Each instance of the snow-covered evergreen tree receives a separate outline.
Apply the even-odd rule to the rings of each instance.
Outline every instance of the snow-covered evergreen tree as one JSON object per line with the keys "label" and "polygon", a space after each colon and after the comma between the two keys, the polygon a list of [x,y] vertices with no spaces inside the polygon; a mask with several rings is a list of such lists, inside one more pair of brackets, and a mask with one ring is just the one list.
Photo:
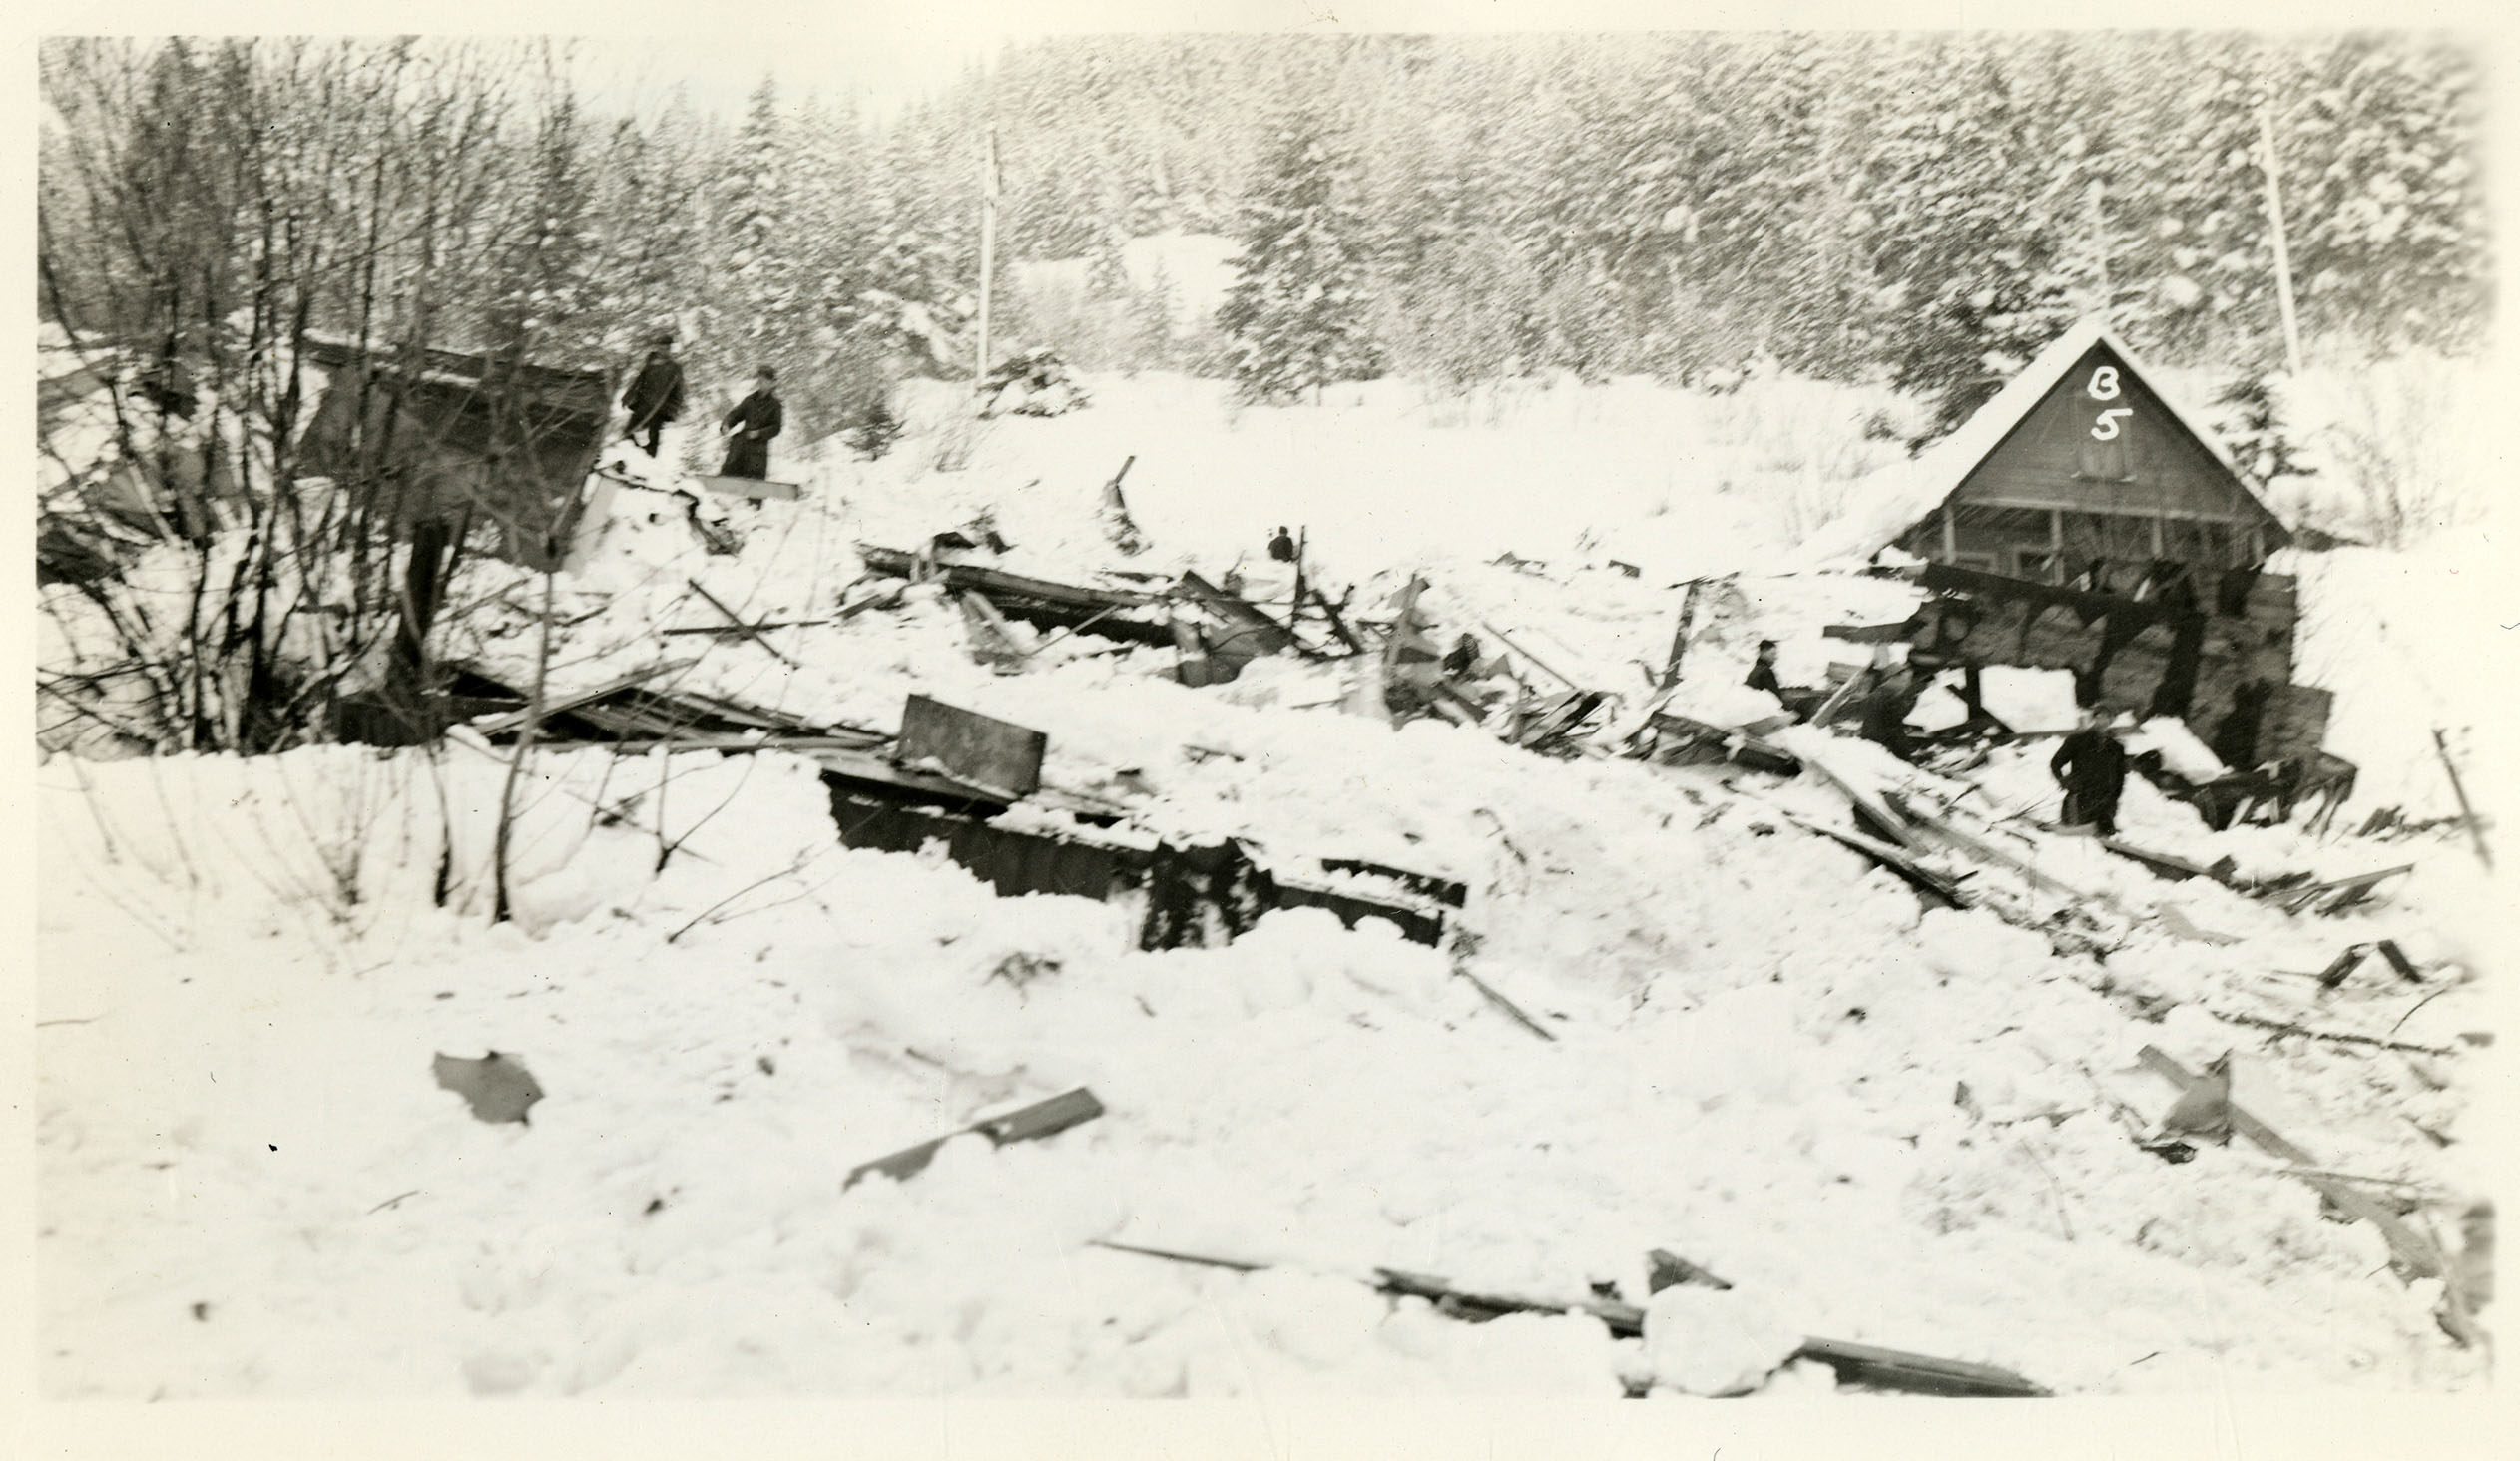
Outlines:
{"label": "snow-covered evergreen tree", "polygon": [[1349,164],[1319,119],[1305,114],[1280,123],[1257,195],[1250,201],[1236,280],[1219,312],[1219,325],[1232,338],[1233,376],[1247,400],[1287,401],[1337,381],[1373,378],[1383,365],[1368,325],[1366,220],[1350,196]]}

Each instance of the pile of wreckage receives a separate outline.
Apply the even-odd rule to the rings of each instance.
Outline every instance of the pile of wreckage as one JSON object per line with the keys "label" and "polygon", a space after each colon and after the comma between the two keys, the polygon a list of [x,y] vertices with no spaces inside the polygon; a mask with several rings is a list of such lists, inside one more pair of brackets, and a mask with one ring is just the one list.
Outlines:
{"label": "pile of wreckage", "polygon": [[[2140,911],[2106,888],[2076,886],[2041,849],[2056,832],[1972,808],[1963,776],[1994,745],[2022,736],[1983,712],[1933,737],[1920,759],[1944,771],[1890,779],[1867,769],[1828,729],[1866,696],[1884,694],[1875,666],[1838,665],[1826,684],[1780,698],[1797,710],[1720,722],[1681,713],[1683,665],[1709,585],[1689,586],[1667,660],[1639,698],[1576,682],[1484,619],[1439,628],[1426,611],[1427,584],[1413,575],[1386,614],[1353,613],[1353,591],[1331,598],[1296,553],[1286,559],[1293,590],[1254,601],[1236,576],[1109,574],[1090,584],[1012,574],[989,561],[1007,546],[982,522],[907,550],[861,547],[864,576],[843,595],[839,618],[900,605],[911,582],[938,585],[960,608],[975,661],[1020,674],[1046,635],[1082,634],[1180,651],[1176,675],[1193,688],[1229,682],[1266,655],[1347,663],[1355,674],[1347,709],[1396,721],[1430,716],[1489,732],[1538,755],[1630,759],[1716,783],[1795,829],[1849,849],[1904,880],[1928,905],[1982,909],[2045,938],[2058,953],[2107,959],[2143,924],[2181,939],[2232,942],[2171,907]],[[1412,941],[1439,949],[1492,1006],[1540,1039],[1558,1037],[1472,970],[1469,887],[1452,879],[1346,856],[1298,857],[1230,837],[1182,846],[1147,828],[1125,773],[1113,794],[1044,785],[1046,733],[910,694],[895,730],[826,724],[672,687],[690,659],[670,659],[541,707],[534,732],[544,739],[607,742],[627,750],[790,751],[820,766],[840,842],[859,849],[942,852],[1005,897],[1042,892],[1088,897],[1130,908],[1141,949],[1216,946],[1247,932],[1270,909],[1319,906],[1349,925],[1383,918]],[[2469,1284],[2397,1198],[2330,1173],[2304,1149],[2230,1101],[2226,1075],[2191,1071],[2149,1046],[2146,1066],[2309,1184],[2338,1221],[2367,1221],[2384,1237],[2402,1279],[2444,1279],[2441,1325],[2463,1343],[2478,1343]],[[2280,1035],[2434,1061],[2461,1052],[2379,1031],[2332,1028],[2349,1005],[2326,1000],[2363,967],[2411,988],[2437,977],[2388,939],[2351,943],[2318,978],[2319,1005],[2291,1010],[2243,996],[2206,999],[2210,1015]],[[2227,862],[2209,866],[2110,836],[2097,845],[2168,880],[2209,879],[2291,915],[2334,915],[2355,907],[2410,865],[2324,880],[2301,874],[2249,883]],[[2041,1395],[2035,1382],[1989,1367],[1815,1338],[1800,1352],[1857,1385],[1945,1394]],[[1643,1309],[1611,1292],[1570,1299],[1474,1293],[1429,1276],[1383,1269],[1378,1284],[1472,1321],[1517,1311],[1592,1312],[1618,1333],[1641,1333]],[[468,665],[454,682],[457,717],[494,741],[524,732],[528,714],[520,691]],[[1044,1137],[1104,1113],[1087,1090],[969,1128],[998,1143]],[[702,591],[724,622],[663,633],[757,640],[780,623],[751,621]],[[2109,1100],[2131,1137],[2170,1162],[2194,1156],[2179,1133],[2151,1135],[2129,1107]],[[1912,636],[1942,602],[1932,599],[1908,625],[1846,627],[1833,637],[1857,644]],[[2101,990],[2146,1019],[2162,1015],[2160,999],[2113,986],[2101,964],[2080,962]],[[1657,1283],[1724,1283],[1682,1259],[1660,1256]],[[864,1167],[904,1179],[924,1166],[931,1142]],[[1130,1248],[1154,1258],[1248,1270],[1238,1258]],[[1840,819],[1813,815],[1813,791],[1840,806]]]}

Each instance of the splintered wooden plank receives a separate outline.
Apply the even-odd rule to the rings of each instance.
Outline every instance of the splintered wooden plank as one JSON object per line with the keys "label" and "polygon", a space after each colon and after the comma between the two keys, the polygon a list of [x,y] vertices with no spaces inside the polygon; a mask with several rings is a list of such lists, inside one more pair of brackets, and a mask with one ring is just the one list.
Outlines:
{"label": "splintered wooden plank", "polygon": [[923,1171],[946,1143],[961,1136],[978,1134],[987,1138],[996,1146],[1049,1137],[1102,1115],[1106,1110],[1089,1089],[1080,1087],[1009,1114],[974,1124],[944,1136],[853,1168],[843,1183],[843,1191],[870,1174],[880,1174],[900,1182]]}
{"label": "splintered wooden plank", "polygon": [[2105,850],[2143,865],[2160,876],[2175,882],[2197,876],[2220,882],[2228,881],[2226,877],[2215,869],[2174,855],[2142,848],[2113,837],[2103,836],[2098,841]]}
{"label": "splintered wooden plank", "polygon": [[915,693],[905,703],[899,743],[899,757],[911,765],[932,760],[953,778],[1015,799],[1037,791],[1047,742],[1047,733],[950,706]]}

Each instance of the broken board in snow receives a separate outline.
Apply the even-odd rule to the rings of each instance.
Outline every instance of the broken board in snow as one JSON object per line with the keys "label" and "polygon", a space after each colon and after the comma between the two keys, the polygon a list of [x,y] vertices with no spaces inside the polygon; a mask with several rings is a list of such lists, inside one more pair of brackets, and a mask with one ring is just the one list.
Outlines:
{"label": "broken board in snow", "polygon": [[983,1135],[995,1146],[1049,1137],[1104,1114],[1105,1108],[1089,1089],[1081,1087],[998,1117],[978,1122],[957,1131],[852,1169],[843,1185],[843,1191],[869,1175],[879,1173],[900,1182],[924,1170],[947,1142],[966,1135]]}
{"label": "broken board in snow", "polygon": [[745,498],[753,501],[773,500],[791,501],[800,498],[799,484],[771,480],[718,475],[701,475],[697,479],[707,490],[719,495]]}
{"label": "broken board in snow", "polygon": [[898,746],[899,760],[913,767],[931,762],[952,779],[1018,800],[1038,790],[1047,740],[1047,733],[940,703],[923,695],[911,694],[905,705]]}

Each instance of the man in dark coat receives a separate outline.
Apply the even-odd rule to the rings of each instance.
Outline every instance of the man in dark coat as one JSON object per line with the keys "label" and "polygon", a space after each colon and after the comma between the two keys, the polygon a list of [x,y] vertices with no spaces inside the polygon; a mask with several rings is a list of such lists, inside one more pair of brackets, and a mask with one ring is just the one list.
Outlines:
{"label": "man in dark coat", "polygon": [[1775,670],[1778,643],[1771,639],[1763,639],[1758,646],[1755,662],[1745,682],[1746,686],[1755,690],[1762,690],[1773,695],[1780,695],[1781,689]]}
{"label": "man in dark coat", "polygon": [[756,372],[755,389],[726,416],[723,427],[730,433],[728,452],[721,476],[765,479],[768,472],[768,442],[783,429],[783,408],[774,392],[775,374],[771,367],[764,365]]}
{"label": "man in dark coat", "polygon": [[627,439],[640,446],[653,458],[658,454],[662,427],[681,415],[685,400],[683,369],[672,354],[672,336],[658,335],[647,358],[628,388],[622,402],[630,417]]}
{"label": "man in dark coat", "polygon": [[2118,738],[2115,728],[2105,723],[2099,712],[2087,714],[2080,729],[2065,737],[2051,762],[2051,771],[2065,791],[2060,823],[2067,828],[2091,826],[2102,836],[2114,836],[2117,829],[2115,818],[2129,768],[2129,754]]}

